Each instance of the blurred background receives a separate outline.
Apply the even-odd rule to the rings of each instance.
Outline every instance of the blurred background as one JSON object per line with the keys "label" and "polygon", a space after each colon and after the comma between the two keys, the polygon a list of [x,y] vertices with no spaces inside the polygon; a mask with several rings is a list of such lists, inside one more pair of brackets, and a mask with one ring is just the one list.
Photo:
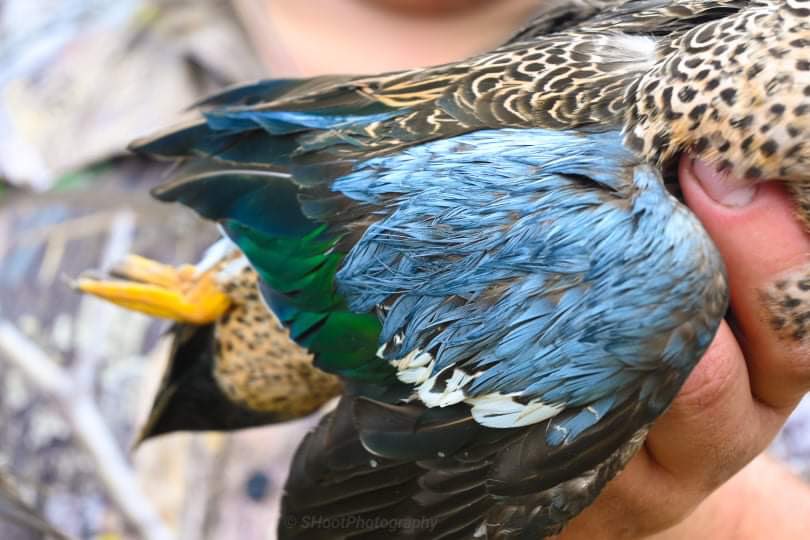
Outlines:
{"label": "blurred background", "polygon": [[[176,434],[149,441],[134,451],[131,445],[147,412],[166,362],[166,324],[74,293],[65,281],[90,268],[107,268],[130,251],[173,264],[195,261],[217,234],[185,209],[151,202],[147,191],[162,180],[165,167],[125,154],[130,140],[170,124],[185,107],[212,91],[234,83],[271,76],[304,76],[333,72],[371,72],[437,63],[462,57],[498,44],[542,6],[543,0],[309,0],[0,0],[0,488],[13,492],[71,538],[273,539],[279,499],[289,459],[302,435],[317,418],[229,434]],[[772,447],[772,452],[810,480],[810,408],[806,399]],[[0,523],[0,539],[23,538],[4,534]],[[6,504],[0,492],[0,513]]]}

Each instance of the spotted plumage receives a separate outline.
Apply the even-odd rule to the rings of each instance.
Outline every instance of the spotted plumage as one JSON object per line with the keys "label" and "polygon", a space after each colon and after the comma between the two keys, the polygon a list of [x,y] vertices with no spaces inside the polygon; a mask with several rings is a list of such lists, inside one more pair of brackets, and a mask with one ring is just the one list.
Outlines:
{"label": "spotted plumage", "polygon": [[213,375],[218,385],[230,401],[252,411],[272,414],[278,420],[298,418],[312,413],[340,392],[341,387],[337,377],[313,368],[311,357],[290,339],[287,330],[281,327],[259,298],[257,274],[250,267],[244,266],[237,276],[230,277],[223,285],[223,291],[232,299],[232,307],[215,323],[214,338],[217,361],[213,367]]}
{"label": "spotted plumage", "polygon": [[[180,202],[217,221],[258,272],[262,296],[294,340],[313,354],[316,366],[347,381],[341,404],[301,444],[285,490],[281,538],[535,538],[553,534],[590,503],[640,446],[650,425],[667,407],[713,337],[727,307],[726,277],[719,254],[694,216],[664,188],[675,156],[689,150],[750,182],[776,176],[799,187],[810,184],[806,134],[810,125],[805,65],[809,54],[808,0],[634,0],[538,19],[499,49],[456,63],[377,76],[265,81],[233,89],[205,101],[185,124],[135,144],[136,151],[180,162],[173,179],[154,193],[161,200]],[[342,528],[307,527],[304,523],[331,516],[363,517]],[[429,530],[418,526],[423,516],[435,518]]]}
{"label": "spotted plumage", "polygon": [[633,105],[628,130],[631,141],[643,154],[665,160],[687,144],[698,155],[737,177],[751,179],[780,178],[787,180],[803,180],[810,160],[810,149],[806,142],[810,134],[810,20],[789,8],[789,1],[785,8],[776,10],[769,6],[753,9],[696,27],[672,42],[672,51],[629,90]]}
{"label": "spotted plumage", "polygon": [[810,345],[810,273],[807,270],[783,276],[761,294],[761,298],[768,316],[770,325],[781,338],[789,342]]}

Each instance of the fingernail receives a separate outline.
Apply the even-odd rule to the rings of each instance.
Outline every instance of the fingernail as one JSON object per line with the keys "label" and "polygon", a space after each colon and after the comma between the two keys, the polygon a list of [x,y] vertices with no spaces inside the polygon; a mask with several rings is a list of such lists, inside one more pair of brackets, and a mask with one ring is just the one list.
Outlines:
{"label": "fingernail", "polygon": [[693,159],[691,168],[693,173],[709,197],[718,203],[728,207],[742,207],[748,205],[753,199],[757,191],[757,187],[754,183],[733,177],[727,173],[718,171],[715,166],[697,159]]}

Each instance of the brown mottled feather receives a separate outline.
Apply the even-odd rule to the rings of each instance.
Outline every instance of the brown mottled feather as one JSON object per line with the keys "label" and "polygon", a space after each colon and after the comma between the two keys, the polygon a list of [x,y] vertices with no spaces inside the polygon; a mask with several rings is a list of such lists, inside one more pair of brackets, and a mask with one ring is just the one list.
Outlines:
{"label": "brown mottled feather", "polygon": [[[808,47],[791,45],[808,38],[807,19],[776,2],[736,0],[693,0],[683,1],[641,0],[616,6],[582,22],[577,16],[561,23],[562,32],[537,37],[528,29],[517,35],[518,41],[461,62],[368,77],[327,77],[303,83],[287,94],[249,103],[254,110],[305,110],[350,103],[355,109],[374,102],[408,111],[393,118],[380,120],[350,134],[352,144],[322,146],[315,144],[296,152],[296,161],[309,162],[366,158],[396,150],[406,146],[482,128],[535,127],[558,129],[627,130],[631,146],[652,160],[663,159],[696,144],[708,159],[738,163],[733,171],[762,177],[791,175],[791,165],[774,165],[781,160],[807,161],[808,151],[783,144],[778,153],[755,159],[740,146],[725,151],[724,143],[741,129],[756,131],[768,128],[768,96],[785,92],[785,85],[807,85],[805,72],[796,67],[807,60]],[[808,117],[801,108],[809,98],[793,91],[796,103],[786,104],[788,118],[778,119],[789,135],[775,134],[755,140],[754,150],[770,148],[770,138],[787,143],[805,132]],[[749,81],[728,106],[730,81]],[[332,135],[340,138],[341,127],[317,136],[319,140]],[[747,114],[758,114],[755,127],[744,121]],[[764,69],[748,79],[743,69]],[[551,17],[535,22],[542,30]],[[534,41],[521,40],[520,35],[533,35]]]}
{"label": "brown mottled feather", "polygon": [[290,339],[289,332],[278,323],[258,297],[258,275],[249,267],[245,267],[239,275],[225,283],[224,290],[233,300],[233,308],[216,324],[215,335],[217,358],[213,373],[216,381],[229,400],[257,412],[272,412],[284,419],[296,418],[312,413],[340,392],[342,387],[337,377],[321,371],[313,366],[313,357]]}
{"label": "brown mottled feather", "polygon": [[810,145],[806,141],[810,133],[810,19],[785,10],[764,7],[746,11],[693,29],[671,42],[669,54],[659,61],[658,65],[640,78],[628,94],[628,101],[631,105],[628,120],[631,143],[648,159],[664,161],[687,147],[700,156],[739,178],[757,179],[776,178],[804,180],[810,159]]}

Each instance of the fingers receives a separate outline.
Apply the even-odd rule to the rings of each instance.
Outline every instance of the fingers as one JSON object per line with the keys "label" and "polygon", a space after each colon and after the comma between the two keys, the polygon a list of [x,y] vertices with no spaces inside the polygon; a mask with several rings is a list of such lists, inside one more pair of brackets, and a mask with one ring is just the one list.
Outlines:
{"label": "fingers", "polygon": [[654,425],[647,440],[646,449],[651,458],[676,480],[676,489],[690,491],[698,500],[718,487],[764,449],[782,424],[784,417],[753,399],[744,356],[728,324],[723,323],[709,349],[690,376],[669,410]]}
{"label": "fingers", "polygon": [[702,222],[724,257],[729,279],[733,316],[738,326],[735,330],[747,362],[752,392],[757,399],[776,409],[790,410],[810,387],[810,238],[796,219],[794,204],[783,188],[775,183],[762,184],[751,190],[730,189],[741,182],[724,178],[709,167],[684,157],[680,170],[681,184],[686,201]]}
{"label": "fingers", "polygon": [[797,307],[807,312],[810,325],[810,294],[802,296],[802,284],[810,275],[810,240],[796,219],[792,202],[779,186],[771,184],[740,190],[743,182],[718,178],[709,168],[693,166],[688,158],[681,162],[681,184],[687,202],[703,223],[726,261],[731,293],[732,326],[723,322],[709,349],[686,382],[670,409],[653,425],[645,445],[620,476],[609,484],[594,504],[573,521],[562,538],[604,537],[604,531],[622,531],[622,537],[637,537],[663,529],[683,519],[714,490],[763,451],[782,424],[791,409],[810,386],[810,337],[797,336],[797,316],[778,325],[777,318],[790,319],[785,306],[797,304],[785,298],[786,294],[799,300]]}
{"label": "fingers", "polygon": [[745,361],[731,329],[724,322],[706,354],[690,376],[668,412],[655,422],[642,449],[615,480],[609,483],[594,505],[573,521],[563,538],[593,538],[608,537],[603,531],[625,529],[629,538],[639,538],[667,528],[681,521],[710,493],[762,451],[782,421],[770,408],[763,407],[752,399]]}
{"label": "fingers", "polygon": [[783,274],[802,262],[810,251],[810,242],[795,218],[791,201],[777,186],[765,185],[750,189],[730,190],[736,183],[715,177],[704,178],[714,170],[691,166],[691,160],[684,160],[681,169],[682,187],[687,200],[716,243],[726,262],[732,299],[734,330],[726,323],[722,324],[710,348],[692,373],[668,412],[655,423],[645,445],[646,455],[669,474],[680,493],[691,490],[694,500],[699,500],[730,477],[764,449],[780,427],[789,411],[809,387],[810,358],[799,353],[794,342],[785,341],[773,328],[766,295]]}
{"label": "fingers", "polygon": [[690,517],[675,527],[655,535],[647,540],[678,540],[696,538],[764,538],[785,539],[810,538],[810,521],[796,518],[810,513],[810,489],[802,480],[792,475],[784,466],[761,454],[752,462],[708,498]]}

